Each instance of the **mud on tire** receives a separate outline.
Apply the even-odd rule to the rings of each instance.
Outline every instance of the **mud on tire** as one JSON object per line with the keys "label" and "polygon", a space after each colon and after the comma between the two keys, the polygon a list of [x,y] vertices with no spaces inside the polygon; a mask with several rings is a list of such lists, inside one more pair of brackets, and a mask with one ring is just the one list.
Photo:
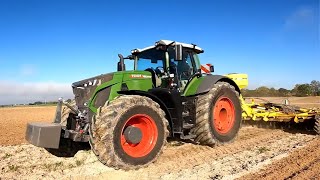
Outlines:
{"label": "mud on tire", "polygon": [[315,117],[314,131],[318,134],[316,135],[320,135],[320,115],[318,115],[316,116]]}
{"label": "mud on tire", "polygon": [[[123,95],[125,96],[120,96],[111,102],[109,104],[99,108],[97,114],[93,118],[89,129],[90,137],[90,144],[93,151],[101,162],[106,165],[117,169],[119,168],[127,170],[130,169],[137,169],[146,166],[155,161],[162,152],[164,146],[169,133],[167,129],[168,123],[164,112],[157,103],[147,97],[135,95]],[[135,126],[141,129],[142,134],[142,138],[140,142],[133,144],[124,138],[124,131],[130,126]],[[145,146],[150,148],[144,148],[142,143],[145,142],[145,138],[152,137],[155,139],[146,139]],[[143,121],[142,125],[139,121]],[[152,144],[152,146],[148,146],[148,144]]]}
{"label": "mud on tire", "polygon": [[[207,94],[201,95],[198,98],[196,106],[196,126],[190,131],[197,136],[194,140],[196,142],[204,145],[213,146],[216,144],[222,144],[230,142],[234,140],[237,135],[240,128],[242,119],[241,114],[242,111],[238,93],[233,86],[228,83],[224,82],[217,82],[213,87]],[[224,125],[220,127],[220,121]],[[224,122],[227,121],[227,123]]]}

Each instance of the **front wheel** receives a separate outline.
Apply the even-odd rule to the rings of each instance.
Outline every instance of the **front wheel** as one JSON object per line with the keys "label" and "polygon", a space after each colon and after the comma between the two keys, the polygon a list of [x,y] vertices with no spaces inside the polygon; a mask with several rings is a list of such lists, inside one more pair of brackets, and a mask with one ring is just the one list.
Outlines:
{"label": "front wheel", "polygon": [[135,169],[146,166],[150,163],[155,161],[162,151],[163,148],[166,143],[166,139],[168,135],[167,122],[165,114],[157,103],[146,97],[134,95],[124,95],[114,100],[108,105],[106,105],[100,108],[96,116],[94,116],[90,127],[90,142],[92,150],[103,164],[117,168],[128,169]]}
{"label": "front wheel", "polygon": [[216,144],[222,144],[230,142],[234,140],[237,135],[240,128],[242,119],[241,115],[242,111],[238,93],[233,86],[228,83],[224,82],[217,82],[213,87],[207,94],[199,96],[197,101],[196,108],[196,126],[191,130],[196,136],[195,141],[201,144],[212,146]]}

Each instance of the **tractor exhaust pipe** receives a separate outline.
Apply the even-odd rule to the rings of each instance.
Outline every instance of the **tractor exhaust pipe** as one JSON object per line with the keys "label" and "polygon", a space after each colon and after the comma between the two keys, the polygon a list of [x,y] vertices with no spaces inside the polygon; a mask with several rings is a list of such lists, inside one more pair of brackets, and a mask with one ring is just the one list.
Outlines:
{"label": "tractor exhaust pipe", "polygon": [[117,70],[120,71],[125,71],[124,57],[120,54],[118,54],[119,59],[120,59],[118,63]]}

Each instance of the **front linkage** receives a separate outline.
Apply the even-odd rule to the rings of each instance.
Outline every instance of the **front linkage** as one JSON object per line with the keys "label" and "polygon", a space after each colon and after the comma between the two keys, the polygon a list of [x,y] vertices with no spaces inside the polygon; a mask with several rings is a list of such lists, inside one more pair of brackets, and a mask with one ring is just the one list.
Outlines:
{"label": "front linkage", "polygon": [[[28,123],[27,125],[26,140],[32,144],[39,147],[58,149],[60,142],[62,138],[71,140],[75,142],[88,142],[89,138],[88,129],[89,129],[88,114],[86,110],[82,112],[75,106],[65,101],[61,98],[59,98],[53,123],[37,122]],[[68,113],[65,120],[61,117],[66,113]],[[67,106],[63,110],[63,105]]]}

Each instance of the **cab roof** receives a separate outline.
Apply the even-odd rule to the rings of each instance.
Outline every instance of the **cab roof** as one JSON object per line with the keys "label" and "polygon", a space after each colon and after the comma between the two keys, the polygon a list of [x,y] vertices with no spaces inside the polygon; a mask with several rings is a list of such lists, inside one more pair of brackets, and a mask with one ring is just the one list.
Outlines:
{"label": "cab roof", "polygon": [[140,53],[144,51],[152,49],[160,45],[170,46],[181,45],[185,48],[194,49],[196,53],[202,53],[205,51],[198,46],[194,44],[190,44],[178,42],[170,40],[160,40],[155,43],[155,45],[146,47],[142,49],[134,49],[130,52],[133,54]]}

